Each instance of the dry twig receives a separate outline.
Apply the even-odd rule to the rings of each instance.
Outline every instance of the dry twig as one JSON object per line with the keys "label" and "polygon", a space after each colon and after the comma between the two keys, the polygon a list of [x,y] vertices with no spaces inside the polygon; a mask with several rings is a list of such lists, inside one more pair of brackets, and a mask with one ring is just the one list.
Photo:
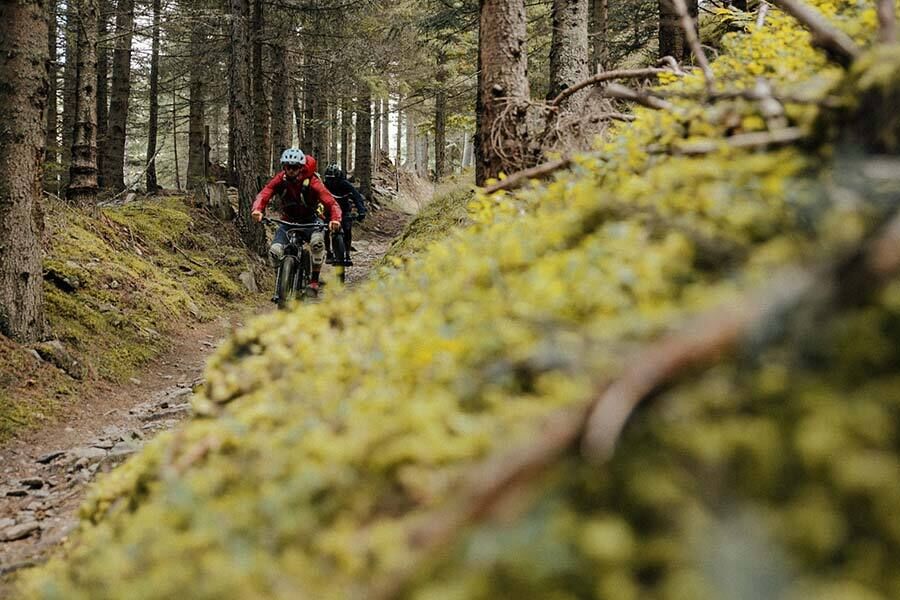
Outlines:
{"label": "dry twig", "polygon": [[784,145],[792,143],[804,138],[806,134],[802,129],[794,127],[789,127],[778,130],[737,134],[728,138],[677,144],[673,145],[673,153],[692,156],[708,154],[716,151],[725,146],[737,149],[750,149]]}
{"label": "dry twig", "polygon": [[796,19],[812,34],[813,45],[822,49],[837,62],[844,66],[848,66],[860,53],[859,49],[849,36],[842,31],[832,26],[821,13],[799,0],[771,0],[771,2]]}
{"label": "dry twig", "polygon": [[587,87],[609,81],[614,79],[641,78],[654,77],[661,73],[669,73],[678,74],[676,71],[665,68],[646,68],[642,69],[627,69],[601,72],[591,77],[564,90],[549,102],[550,106],[558,106],[562,101],[581,90]]}
{"label": "dry twig", "polygon": [[518,188],[533,179],[541,179],[559,170],[569,167],[572,160],[568,157],[559,160],[546,163],[513,174],[503,180],[484,188],[485,194],[490,194],[502,190],[510,190]]}
{"label": "dry twig", "polygon": [[615,83],[608,83],[601,91],[602,96],[632,101],[646,107],[658,110],[670,110],[674,107],[672,104],[655,96],[642,91],[638,91]]}
{"label": "dry twig", "polygon": [[698,37],[694,20],[690,15],[686,5],[685,0],[671,0],[680,18],[681,26],[684,31],[687,41],[703,73],[707,91],[711,92],[713,88],[715,79],[711,67]]}

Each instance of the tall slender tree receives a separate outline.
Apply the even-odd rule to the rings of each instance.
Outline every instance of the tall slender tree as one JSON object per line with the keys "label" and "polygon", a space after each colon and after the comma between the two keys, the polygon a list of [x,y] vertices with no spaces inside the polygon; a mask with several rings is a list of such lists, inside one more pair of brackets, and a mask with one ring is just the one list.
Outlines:
{"label": "tall slender tree", "polygon": [[590,32],[591,46],[591,65],[593,73],[605,70],[609,67],[609,49],[608,45],[609,25],[609,0],[592,0],[591,7]]}
{"label": "tall slender tree", "polygon": [[[98,149],[106,148],[106,142],[108,126],[109,80],[109,40],[108,21],[113,12],[111,0],[100,0],[99,5],[100,17],[98,25],[97,74],[97,137]],[[98,154],[98,183],[101,188],[105,187],[104,176],[104,163],[105,153],[101,150]]]}
{"label": "tall slender tree", "polygon": [[[552,32],[550,58],[550,84],[548,96],[550,100],[564,90],[586,79],[589,71],[588,65],[590,56],[588,30],[589,5],[587,0],[553,0],[552,11],[553,28]],[[576,111],[584,101],[587,94],[586,90],[568,97],[567,106]]]}
{"label": "tall slender tree", "polygon": [[45,169],[45,187],[54,194],[59,194],[58,179],[59,147],[58,136],[59,132],[57,95],[58,87],[57,79],[59,70],[57,58],[57,18],[58,0],[49,0],[48,5],[48,35],[49,83],[46,116],[45,154],[46,160],[50,165],[50,169]]}
{"label": "tall slender tree", "polygon": [[437,71],[435,79],[436,88],[435,103],[435,168],[434,175],[435,181],[441,181],[445,173],[446,143],[447,97],[445,85],[447,80],[447,53],[442,47],[437,53]]}
{"label": "tall slender tree", "polygon": [[204,60],[207,37],[203,23],[195,23],[191,29],[190,40],[189,107],[188,160],[186,179],[186,186],[189,191],[196,192],[203,189],[206,179],[207,160],[205,145],[205,74],[206,70]]}
{"label": "tall slender tree", "polygon": [[40,233],[43,227],[40,205],[43,174],[42,168],[45,140],[44,111],[48,90],[48,0],[18,0],[14,2],[0,2],[0,124],[0,252],[0,333],[22,341],[38,340],[44,332]]}
{"label": "tall slender tree", "polygon": [[252,20],[251,29],[252,51],[252,69],[251,73],[252,91],[253,143],[254,166],[257,175],[268,174],[271,161],[269,157],[270,149],[269,122],[269,104],[266,92],[265,73],[263,55],[263,41],[266,35],[265,0],[252,0]]}
{"label": "tall slender tree", "polygon": [[65,36],[65,43],[63,85],[63,105],[61,143],[61,185],[64,189],[68,186],[69,174],[72,158],[71,154],[75,123],[76,106],[77,50],[79,7],[79,0],[67,0],[66,4],[64,32]]}
{"label": "tall slender tree", "polygon": [[249,248],[263,256],[266,249],[265,233],[263,227],[251,219],[252,204],[256,191],[256,157],[259,152],[254,152],[252,131],[251,82],[249,68],[252,58],[252,46],[250,30],[250,7],[247,0],[231,0],[231,52],[229,70],[229,92],[231,96],[230,102],[234,112],[234,157],[239,197],[239,227],[243,240]]}
{"label": "tall slender tree", "polygon": [[368,82],[362,80],[358,85],[356,119],[356,136],[354,174],[360,191],[367,200],[372,198],[372,128],[371,115],[372,95]]}
{"label": "tall slender tree", "polygon": [[98,0],[77,0],[77,24],[75,72],[76,76],[76,90],[74,124],[67,194],[68,201],[74,204],[95,205],[98,188],[97,175],[97,156],[96,133],[97,127],[96,90],[96,58],[98,27]]}
{"label": "tall slender tree", "polygon": [[116,11],[116,42],[114,52],[107,138],[103,148],[104,154],[103,164],[104,172],[103,177],[104,187],[119,192],[125,188],[124,173],[126,132],[130,92],[132,43],[134,24],[134,0],[118,0]]}
{"label": "tall slender tree", "polygon": [[146,158],[147,162],[146,185],[148,193],[155,194],[159,188],[157,174],[156,158],[157,154],[157,142],[159,119],[159,65],[160,41],[161,0],[152,0],[152,33],[150,73],[149,80],[149,113],[148,138]]}
{"label": "tall slender tree", "polygon": [[496,123],[507,104],[521,104],[529,98],[529,83],[527,73],[526,28],[525,0],[480,0],[479,53],[479,99],[477,107],[478,141],[480,148],[479,168],[476,173],[476,183],[481,186],[487,178],[496,178],[503,169],[502,155],[494,145],[494,137],[507,153],[521,152],[524,140],[527,136],[527,116],[524,109],[514,109],[509,117],[511,121],[502,128],[503,134],[493,135]]}
{"label": "tall slender tree", "polygon": [[277,75],[276,80],[272,87],[272,102],[271,171],[276,173],[280,166],[280,156],[283,150],[291,146],[291,108],[290,103],[292,90],[289,79],[288,42],[291,33],[290,20],[284,19],[278,33],[272,41],[271,62],[274,71]]}

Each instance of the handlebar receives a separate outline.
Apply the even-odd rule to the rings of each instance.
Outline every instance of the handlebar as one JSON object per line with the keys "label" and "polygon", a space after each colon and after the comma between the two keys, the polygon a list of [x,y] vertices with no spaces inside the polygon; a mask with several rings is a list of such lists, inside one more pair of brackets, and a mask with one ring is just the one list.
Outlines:
{"label": "handlebar", "polygon": [[300,224],[289,222],[279,219],[267,217],[263,217],[262,223],[283,225],[294,229],[317,230],[324,230],[328,228],[328,225],[321,223]]}

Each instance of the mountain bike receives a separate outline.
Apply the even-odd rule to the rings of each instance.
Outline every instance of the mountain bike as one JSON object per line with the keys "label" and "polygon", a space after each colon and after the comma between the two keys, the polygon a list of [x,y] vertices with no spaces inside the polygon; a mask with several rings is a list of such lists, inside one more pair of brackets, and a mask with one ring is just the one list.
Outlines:
{"label": "mountain bike", "polygon": [[[302,232],[327,231],[328,226],[322,223],[298,224],[274,218],[264,217],[262,223],[286,226],[286,234],[288,242],[284,249],[284,253],[280,262],[277,266],[276,276],[275,293],[273,300],[279,308],[283,308],[289,304],[291,300],[316,297],[317,293],[309,287],[312,270],[312,261],[308,242],[304,238]],[[343,251],[343,237],[341,233],[332,234],[333,243]],[[338,267],[339,281],[344,282],[343,267]]]}

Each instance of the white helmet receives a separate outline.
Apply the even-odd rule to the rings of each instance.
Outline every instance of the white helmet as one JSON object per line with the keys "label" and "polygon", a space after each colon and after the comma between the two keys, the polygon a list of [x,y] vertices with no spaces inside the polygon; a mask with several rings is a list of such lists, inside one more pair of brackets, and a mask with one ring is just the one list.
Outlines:
{"label": "white helmet", "polygon": [[300,148],[290,148],[283,151],[280,161],[282,165],[293,165],[304,166],[306,163],[306,157]]}

